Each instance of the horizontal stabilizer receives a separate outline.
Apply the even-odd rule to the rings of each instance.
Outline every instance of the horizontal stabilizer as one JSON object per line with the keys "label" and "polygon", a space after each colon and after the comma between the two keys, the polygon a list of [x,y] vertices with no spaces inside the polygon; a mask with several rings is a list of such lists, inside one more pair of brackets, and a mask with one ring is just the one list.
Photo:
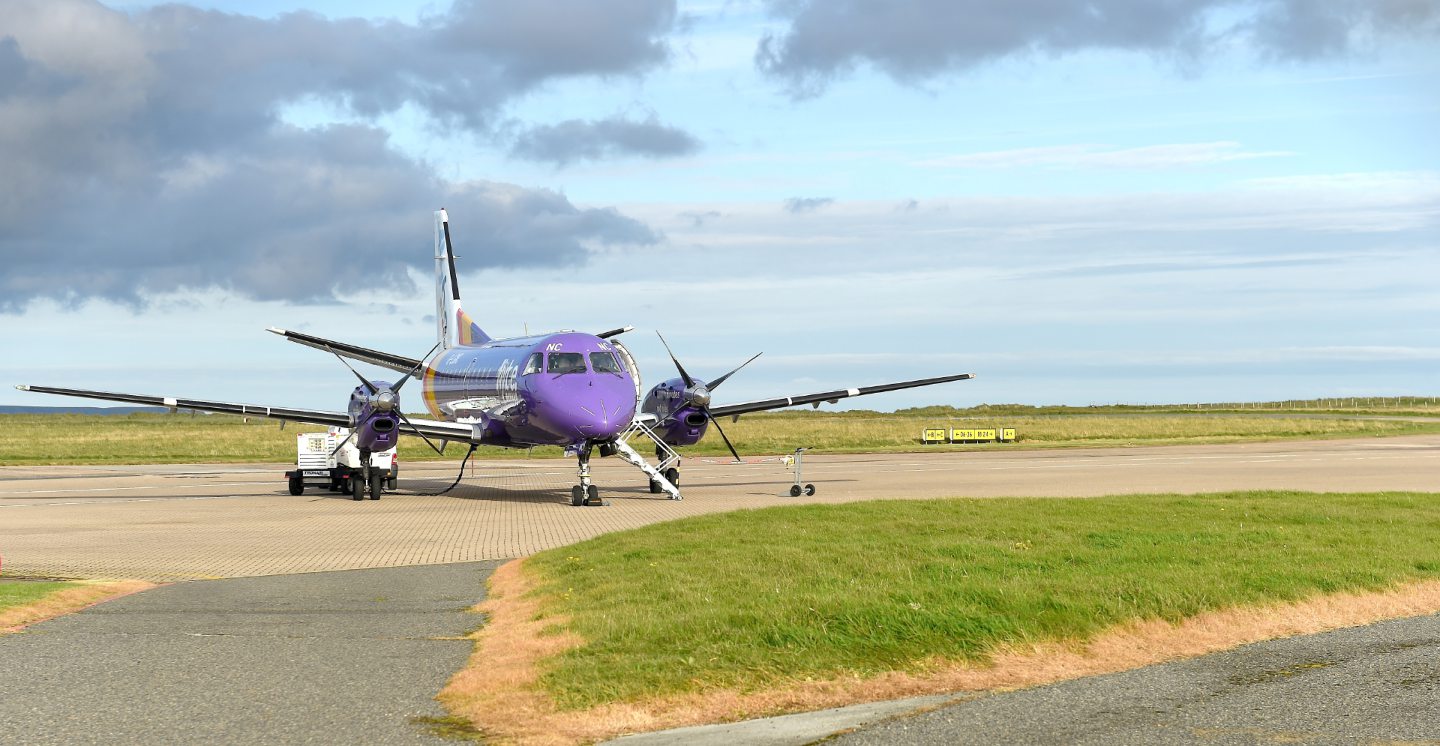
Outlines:
{"label": "horizontal stabilizer", "polygon": [[403,373],[407,373],[421,365],[421,360],[383,352],[359,346],[326,339],[298,332],[271,327],[267,330],[298,344],[329,352]]}

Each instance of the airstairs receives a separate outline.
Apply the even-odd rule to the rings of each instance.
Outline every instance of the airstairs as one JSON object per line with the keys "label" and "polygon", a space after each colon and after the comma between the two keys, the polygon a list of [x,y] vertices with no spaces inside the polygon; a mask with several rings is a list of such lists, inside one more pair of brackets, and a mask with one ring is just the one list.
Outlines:
{"label": "airstairs", "polygon": [[[662,474],[663,470],[674,466],[680,462],[680,455],[667,444],[650,428],[643,422],[636,420],[614,440],[617,455],[643,472],[665,492],[673,500],[682,500],[679,489]],[[628,443],[628,439],[638,434],[644,434],[656,444],[658,452],[663,455],[658,466],[653,466]]]}

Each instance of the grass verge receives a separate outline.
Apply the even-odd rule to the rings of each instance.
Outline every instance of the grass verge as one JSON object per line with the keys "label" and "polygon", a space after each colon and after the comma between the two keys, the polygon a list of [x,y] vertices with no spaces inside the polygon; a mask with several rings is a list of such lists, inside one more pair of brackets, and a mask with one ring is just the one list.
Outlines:
{"label": "grass verge", "polygon": [[29,625],[83,609],[98,603],[153,587],[153,583],[131,580],[116,581],[58,581],[54,582],[0,581],[0,634],[18,631]]}
{"label": "grass verge", "polygon": [[[1440,420],[1418,421],[1367,419],[1331,414],[1152,412],[1071,411],[1036,414],[1001,408],[951,409],[947,407],[897,413],[788,411],[748,415],[724,428],[741,453],[774,455],[805,445],[829,453],[1013,448],[1191,444],[1296,439],[1393,436],[1440,433]],[[0,465],[270,462],[291,463],[295,458],[295,434],[324,429],[296,423],[281,431],[276,421],[219,415],[201,416],[141,413],[128,415],[34,414],[0,415]],[[924,446],[918,441],[922,428],[949,427],[1015,427],[1021,443],[965,446]],[[480,458],[560,457],[561,448],[539,448],[530,451],[483,447],[475,454]],[[401,439],[401,464],[439,458],[416,438]],[[719,438],[712,435],[684,452],[688,455],[720,455],[728,452]],[[466,449],[452,444],[443,459],[459,460]]]}
{"label": "grass verge", "polygon": [[1440,549],[1432,540],[1440,524],[1440,496],[1414,493],[1344,494],[1248,492],[1198,496],[1156,495],[1069,500],[1027,499],[900,501],[778,508],[693,518],[610,535],[508,565],[495,575],[475,658],[441,696],[446,705],[492,735],[524,741],[578,742],[633,731],[939,691],[1020,686],[1125,668],[1269,638],[1440,610]]}

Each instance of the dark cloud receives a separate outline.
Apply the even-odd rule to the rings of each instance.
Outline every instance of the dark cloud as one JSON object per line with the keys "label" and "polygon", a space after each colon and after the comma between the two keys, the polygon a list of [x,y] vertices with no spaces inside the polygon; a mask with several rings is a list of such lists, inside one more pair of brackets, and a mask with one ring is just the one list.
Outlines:
{"label": "dark cloud", "polygon": [[580,160],[596,160],[625,155],[655,158],[680,156],[695,153],[700,149],[700,142],[685,131],[661,124],[653,118],[639,122],[616,117],[602,120],[568,120],[557,124],[534,127],[519,135],[510,150],[512,157],[555,164],[558,168]]}
{"label": "dark cloud", "polygon": [[1061,55],[1092,49],[1135,51],[1194,61],[1213,46],[1242,38],[1262,57],[1304,60],[1349,52],[1390,34],[1435,35],[1440,32],[1440,0],[1094,0],[1087,2],[956,0],[769,0],[772,13],[790,23],[782,33],[763,36],[757,49],[756,62],[763,71],[784,82],[795,96],[817,95],[831,80],[866,62],[900,81],[914,82],[1014,55],[1033,54]]}
{"label": "dark cloud", "polygon": [[465,0],[415,26],[295,13],[268,20],[171,4],[125,15],[88,0],[6,0],[0,4],[0,271],[0,310],[16,311],[36,297],[101,297],[136,303],[146,294],[190,287],[225,286],[250,297],[316,301],[334,298],[336,290],[375,286],[411,286],[407,267],[429,271],[430,210],[447,205],[471,267],[578,261],[587,245],[654,242],[657,236],[644,225],[611,210],[581,209],[557,193],[489,182],[450,182],[390,146],[385,131],[357,125],[300,130],[280,120],[284,106],[322,100],[366,118],[414,105],[444,124],[485,136],[504,104],[552,80],[573,76],[641,74],[668,59],[665,37],[675,22],[674,0],[638,0],[598,5],[585,0],[551,0],[521,4],[489,0]]}
{"label": "dark cloud", "polygon": [[796,197],[785,200],[784,205],[784,209],[791,214],[799,214],[813,212],[834,203],[835,199],[827,197],[820,197],[804,198]]}

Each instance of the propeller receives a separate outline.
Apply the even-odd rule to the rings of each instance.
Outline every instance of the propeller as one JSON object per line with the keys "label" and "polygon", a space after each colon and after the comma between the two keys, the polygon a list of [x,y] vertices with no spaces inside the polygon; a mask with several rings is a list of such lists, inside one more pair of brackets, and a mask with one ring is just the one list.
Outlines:
{"label": "propeller", "polygon": [[[699,408],[706,418],[709,424],[713,425],[737,462],[742,460],[715,417],[710,413],[711,392],[734,374],[758,358],[762,353],[758,353],[734,369],[708,383],[698,382],[690,376],[670,349],[664,337],[657,330],[657,335],[660,339],[676,368],[686,388],[682,395],[685,404]],[[673,411],[666,421],[675,415]],[[664,421],[657,425],[663,425]]]}
{"label": "propeller", "polygon": [[[328,346],[324,348],[335,355],[340,362],[355,375],[370,396],[371,403],[375,410],[382,413],[396,415],[420,437],[437,453],[443,453],[428,437],[418,430],[398,406],[400,389],[424,366],[424,362],[441,345],[438,341],[420,360],[417,364],[403,375],[396,383],[385,389],[381,390],[362,375],[341,356]],[[357,431],[359,427],[352,427],[350,434],[332,452],[332,456],[347,444]]]}

